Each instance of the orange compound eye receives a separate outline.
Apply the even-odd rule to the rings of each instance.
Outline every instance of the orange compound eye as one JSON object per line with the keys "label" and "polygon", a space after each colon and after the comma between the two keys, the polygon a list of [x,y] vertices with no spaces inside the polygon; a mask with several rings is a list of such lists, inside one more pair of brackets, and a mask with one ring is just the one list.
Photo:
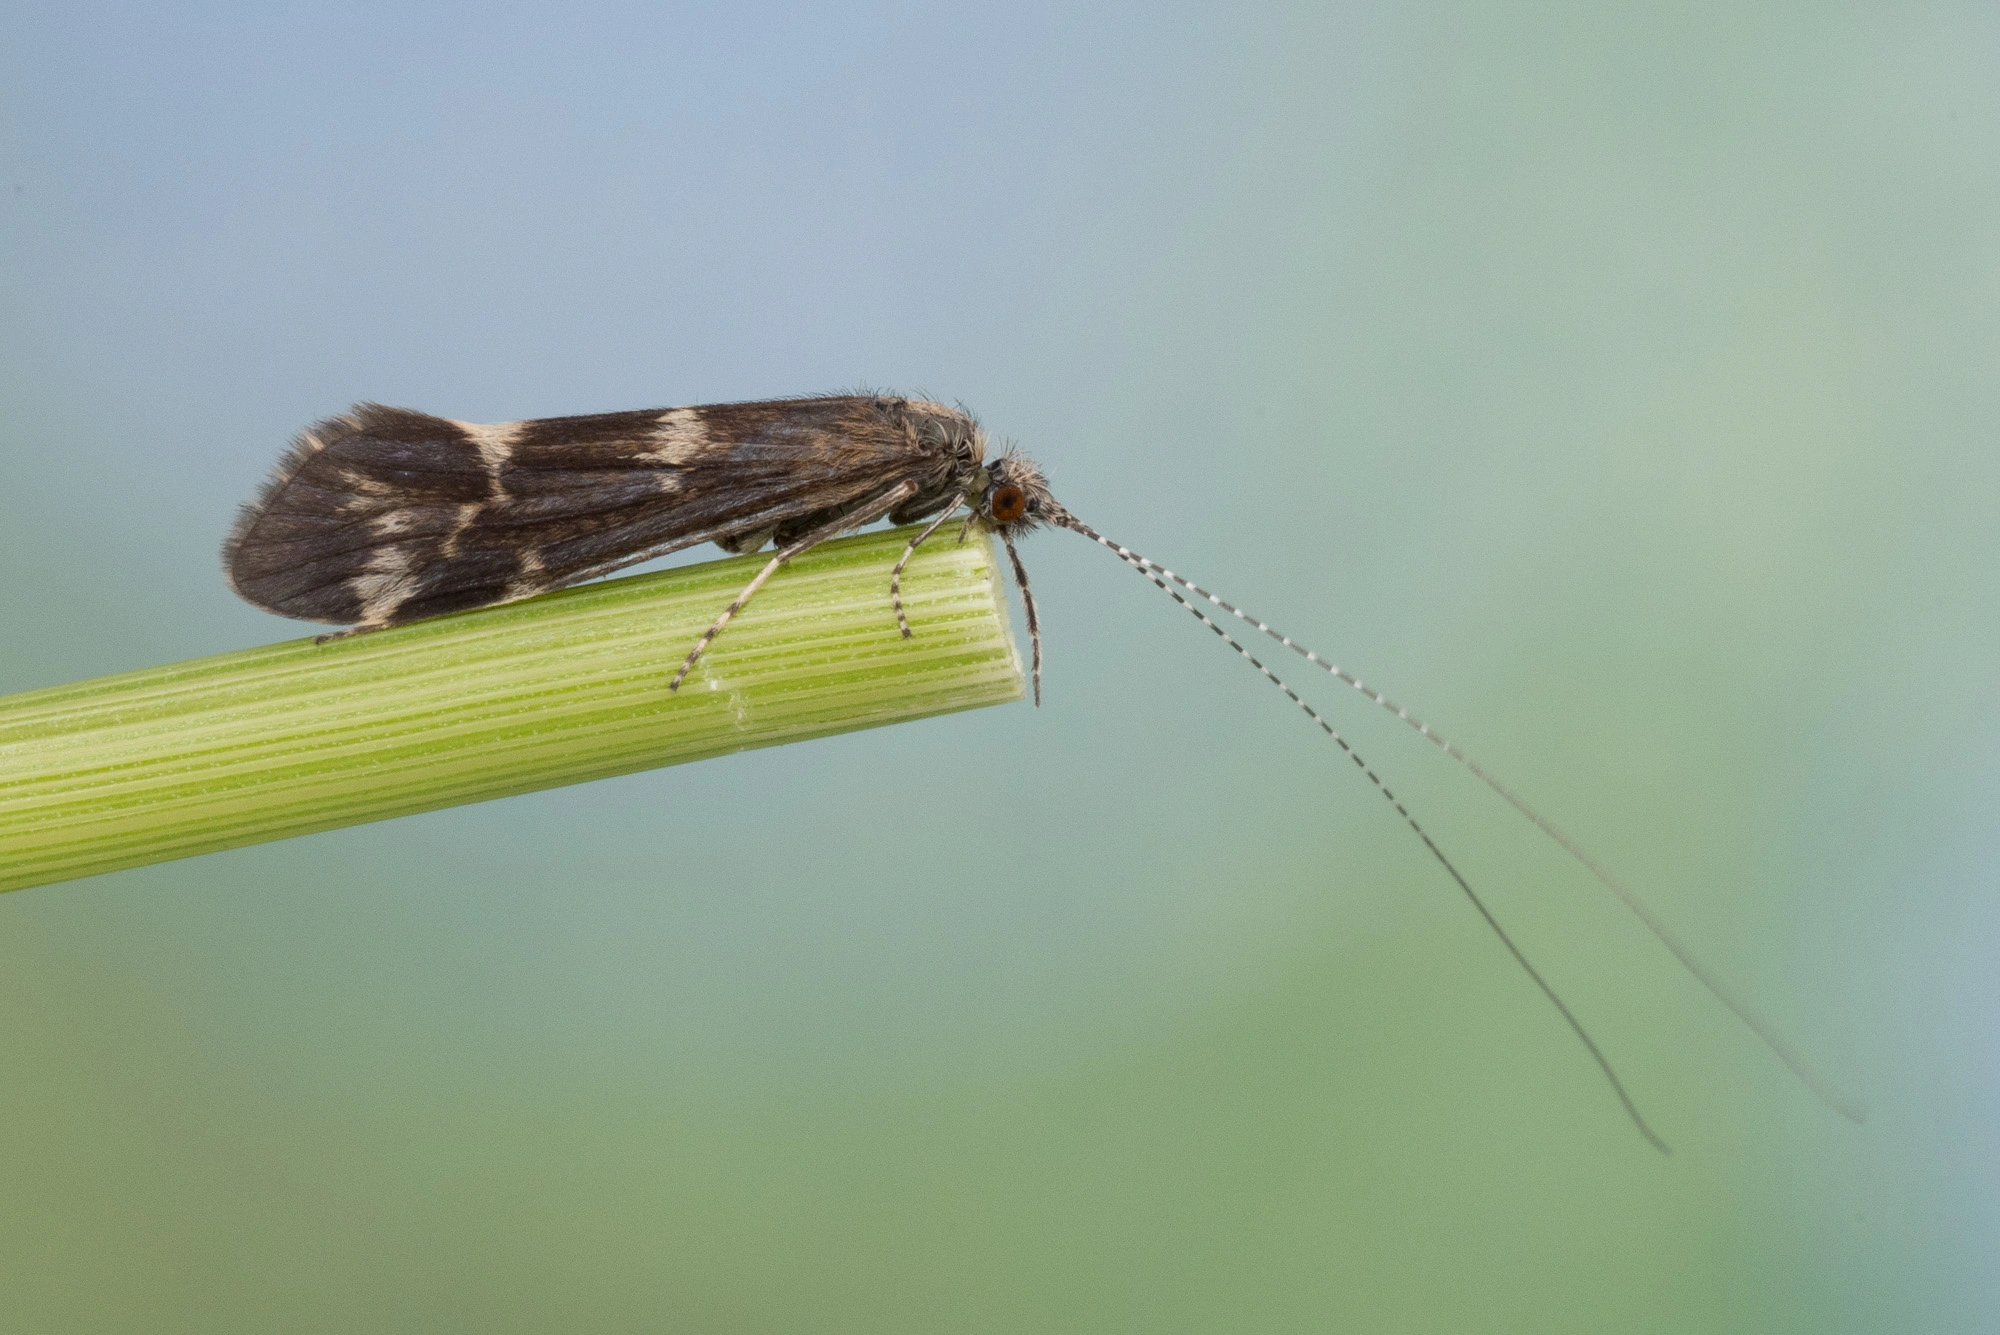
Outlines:
{"label": "orange compound eye", "polygon": [[995,489],[990,498],[989,509],[992,518],[1004,524],[1013,522],[1021,518],[1027,507],[1026,496],[1020,487],[1012,484],[1005,484]]}

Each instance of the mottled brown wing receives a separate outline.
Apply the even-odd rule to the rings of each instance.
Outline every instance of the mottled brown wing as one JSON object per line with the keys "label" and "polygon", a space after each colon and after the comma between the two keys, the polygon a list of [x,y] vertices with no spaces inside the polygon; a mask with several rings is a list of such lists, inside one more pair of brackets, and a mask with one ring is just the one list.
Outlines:
{"label": "mottled brown wing", "polygon": [[691,407],[477,425],[376,405],[360,405],[303,433],[253,505],[246,507],[224,549],[225,571],[237,592],[256,605],[303,620],[383,626],[525,597],[699,543],[738,536],[844,506],[908,478],[933,491],[949,482],[958,441],[977,438],[966,415],[935,405],[877,396],[840,396]]}

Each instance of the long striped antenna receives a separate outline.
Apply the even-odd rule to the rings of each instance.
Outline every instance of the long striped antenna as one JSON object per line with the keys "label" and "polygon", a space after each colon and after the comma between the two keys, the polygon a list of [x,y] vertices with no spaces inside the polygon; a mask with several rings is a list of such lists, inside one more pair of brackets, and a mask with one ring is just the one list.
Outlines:
{"label": "long striped antenna", "polygon": [[[1702,963],[1642,899],[1584,850],[1577,842],[1449,740],[1370,685],[1253,616],[1172,571],[1111,540],[1066,513],[1052,522],[1068,527],[1112,551],[1218,634],[1305,709],[1304,703],[1173,586],[1181,588],[1274,639],[1358,692],[1433,743],[1521,814],[1611,891],[1698,982],[1760,1039],[1810,1092],[1829,1108],[1858,1125],[1866,1120],[1865,1106],[1842,1092],[1815,1070],[1799,1051],[1708,966]],[[1623,1099],[1625,1094],[1587,1036],[1585,1040]],[[1447,861],[1445,865],[1470,897],[1472,893]],[[1509,948],[1532,975],[1534,971],[1508,941]],[[1443,856],[1426,836],[1424,841],[1442,862]],[[1567,1019],[1570,1012],[1557,1001]]]}
{"label": "long striped antenna", "polygon": [[1453,880],[1517,963],[1548,999],[1590,1054],[1638,1131],[1663,1155],[1672,1153],[1669,1146],[1649,1126],[1605,1054],[1565,1002],[1529,960],[1457,868],[1391,790],[1342,735],[1325,718],[1231,635],[1143,564],[1141,559],[1066,513],[1050,521],[1084,535],[1114,551],[1208,627],[1296,705],[1333,740],[1393,808]]}

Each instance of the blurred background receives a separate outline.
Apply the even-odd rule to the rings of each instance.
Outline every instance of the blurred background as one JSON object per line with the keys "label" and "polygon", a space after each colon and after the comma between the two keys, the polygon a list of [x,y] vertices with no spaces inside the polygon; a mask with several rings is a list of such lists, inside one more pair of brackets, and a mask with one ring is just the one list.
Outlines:
{"label": "blurred background", "polygon": [[17,893],[0,900],[0,1326],[19,1330],[1974,1331],[2000,1326],[2000,821],[2000,524],[2000,14],[1990,5],[622,5],[14,4],[0,52],[0,690],[21,690],[305,634],[234,599],[217,571],[220,539],[294,431],[363,397],[478,421],[878,386],[961,399],[1040,458],[1073,511],[1376,681],[1513,784],[1625,878],[1873,1115],[1857,1129],[1818,1104],[1574,864],[1413,734],[1296,659],[1276,658],[1406,799],[1601,1041],[1676,1154],[1663,1160],[1633,1132],[1583,1051],[1392,812],[1311,725],[1194,622],[1102,551],[1060,532],[1028,544],[1049,650],[1046,706],[988,710]]}

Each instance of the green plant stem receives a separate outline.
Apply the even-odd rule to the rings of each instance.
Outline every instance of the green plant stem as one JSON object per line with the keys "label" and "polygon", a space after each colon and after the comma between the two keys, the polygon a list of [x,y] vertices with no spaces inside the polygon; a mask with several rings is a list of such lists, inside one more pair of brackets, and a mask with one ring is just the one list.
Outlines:
{"label": "green plant stem", "polygon": [[1024,685],[991,543],[934,538],[905,572],[904,597],[915,638],[901,639],[888,604],[888,571],[910,533],[891,529],[825,544],[782,569],[715,642],[677,693],[665,687],[696,638],[768,557],[745,557],[583,586],[516,604],[318,644],[309,638],[0,698],[0,891],[1022,698]]}

